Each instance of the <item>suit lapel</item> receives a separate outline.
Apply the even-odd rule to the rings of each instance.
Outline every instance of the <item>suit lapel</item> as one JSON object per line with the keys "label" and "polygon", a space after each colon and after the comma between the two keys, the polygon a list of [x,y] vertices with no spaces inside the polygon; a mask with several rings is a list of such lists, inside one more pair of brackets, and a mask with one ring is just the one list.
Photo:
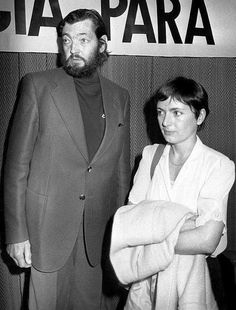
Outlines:
{"label": "suit lapel", "polygon": [[69,132],[72,139],[80,152],[87,162],[88,160],[88,154],[86,141],[83,122],[81,112],[79,105],[74,83],[73,78],[65,73],[63,69],[58,69],[59,74],[55,75],[55,79],[51,86],[52,86],[52,95],[54,99],[55,104]]}
{"label": "suit lapel", "polygon": [[[58,70],[59,75],[55,74],[55,79],[51,84],[52,94],[55,104],[77,148],[80,152],[87,162],[89,162],[89,160],[86,139],[82,116],[74,83],[73,78],[65,73],[63,69]],[[115,97],[110,85],[106,79],[99,75],[101,86],[102,96],[106,121],[105,132],[101,143],[92,161],[93,162],[95,161],[104,153],[111,142],[119,124],[119,104],[115,101],[119,99]]]}
{"label": "suit lapel", "polygon": [[110,86],[111,86],[106,79],[99,75],[101,85],[102,97],[104,108],[105,115],[106,119],[106,123],[105,132],[101,143],[92,161],[92,162],[96,161],[98,157],[102,155],[104,153],[111,142],[118,126],[118,114],[119,116],[118,106],[119,106],[116,98],[114,95]]}

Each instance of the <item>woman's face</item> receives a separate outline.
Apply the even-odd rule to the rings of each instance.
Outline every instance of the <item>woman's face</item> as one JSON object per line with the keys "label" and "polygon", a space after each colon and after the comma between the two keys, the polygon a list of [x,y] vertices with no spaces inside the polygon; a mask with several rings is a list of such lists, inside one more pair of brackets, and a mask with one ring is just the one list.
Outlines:
{"label": "woman's face", "polygon": [[175,99],[169,98],[164,101],[159,101],[157,104],[157,113],[159,125],[163,135],[166,141],[171,144],[177,144],[182,143],[188,141],[195,141],[197,129],[200,124],[204,121],[205,117],[205,111],[206,110],[202,109],[197,120],[194,113],[188,105],[181,102]]}

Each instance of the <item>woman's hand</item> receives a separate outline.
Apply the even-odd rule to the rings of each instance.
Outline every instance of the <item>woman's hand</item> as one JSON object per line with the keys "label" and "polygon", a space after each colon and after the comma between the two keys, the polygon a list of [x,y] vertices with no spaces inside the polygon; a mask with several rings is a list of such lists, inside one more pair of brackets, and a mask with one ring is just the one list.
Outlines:
{"label": "woman's hand", "polygon": [[197,228],[196,227],[196,223],[197,215],[193,215],[192,217],[186,219],[180,231],[181,232],[189,230]]}

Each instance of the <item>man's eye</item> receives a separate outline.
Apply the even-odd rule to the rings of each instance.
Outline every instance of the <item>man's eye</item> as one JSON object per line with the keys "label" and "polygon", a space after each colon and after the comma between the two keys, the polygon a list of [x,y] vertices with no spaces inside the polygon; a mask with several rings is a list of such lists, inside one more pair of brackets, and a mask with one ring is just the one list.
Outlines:
{"label": "man's eye", "polygon": [[80,41],[82,44],[89,42],[87,41],[89,40],[85,38],[81,38]]}
{"label": "man's eye", "polygon": [[63,44],[69,44],[70,42],[69,38],[64,37],[62,41],[63,41]]}

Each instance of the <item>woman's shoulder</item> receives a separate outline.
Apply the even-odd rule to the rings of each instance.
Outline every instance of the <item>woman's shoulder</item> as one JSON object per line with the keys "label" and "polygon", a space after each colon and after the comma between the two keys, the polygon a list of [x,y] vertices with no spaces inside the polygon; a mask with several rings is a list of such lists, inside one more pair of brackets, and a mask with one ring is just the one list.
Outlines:
{"label": "woman's shoulder", "polygon": [[207,156],[218,159],[226,160],[230,160],[230,158],[224,154],[219,151],[204,144],[203,143],[203,147],[204,151],[206,157]]}
{"label": "woman's shoulder", "polygon": [[[151,144],[153,145],[149,145],[145,146],[142,152],[142,161],[148,163],[150,165],[153,160],[155,154],[157,149],[158,149],[158,147],[162,145],[159,144]],[[161,155],[163,151],[161,149]]]}
{"label": "woman's shoulder", "polygon": [[160,144],[154,143],[155,144],[146,145],[143,150],[143,151],[150,152],[155,152],[158,147],[163,145],[164,144]]}
{"label": "woman's shoulder", "polygon": [[144,147],[143,152],[142,151],[143,156],[149,156],[153,157],[154,154],[160,144],[158,144],[154,143],[156,144],[147,145]]}
{"label": "woman's shoulder", "polygon": [[213,164],[229,167],[229,169],[235,169],[235,165],[234,163],[229,157],[222,153],[210,147],[203,144],[204,154],[205,160]]}

